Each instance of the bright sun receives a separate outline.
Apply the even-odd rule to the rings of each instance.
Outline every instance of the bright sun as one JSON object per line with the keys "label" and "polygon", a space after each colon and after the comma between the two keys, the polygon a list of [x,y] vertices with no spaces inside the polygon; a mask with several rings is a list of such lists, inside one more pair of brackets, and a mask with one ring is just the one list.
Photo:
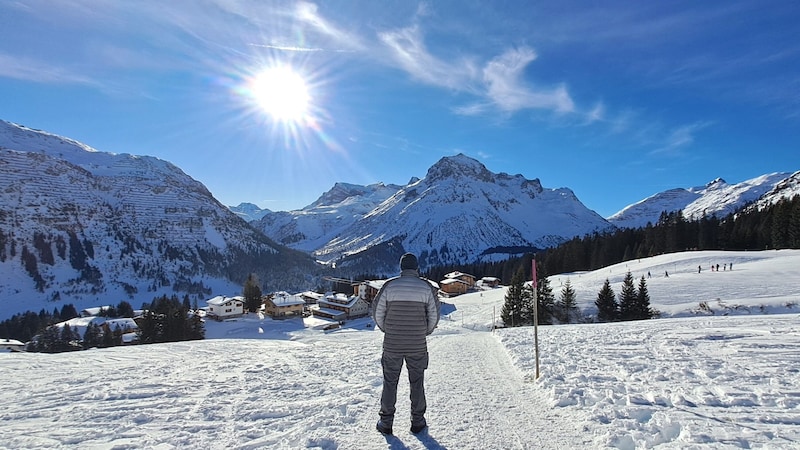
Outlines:
{"label": "bright sun", "polygon": [[275,119],[287,122],[300,122],[307,116],[310,100],[308,87],[303,77],[289,67],[282,66],[268,68],[257,74],[251,81],[251,91],[254,98],[260,108]]}

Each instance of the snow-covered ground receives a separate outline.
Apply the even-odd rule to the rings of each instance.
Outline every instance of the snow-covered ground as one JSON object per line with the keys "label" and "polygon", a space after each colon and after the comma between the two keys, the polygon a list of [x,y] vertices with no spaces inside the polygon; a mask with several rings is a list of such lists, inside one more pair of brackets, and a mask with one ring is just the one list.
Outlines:
{"label": "snow-covered ground", "polygon": [[[447,299],[439,329],[429,339],[431,363],[426,375],[429,433],[417,437],[408,432],[408,383],[401,380],[394,437],[385,437],[374,431],[381,387],[380,362],[381,333],[372,329],[368,318],[351,321],[344,328],[327,333],[299,319],[279,322],[248,317],[234,322],[208,323],[206,341],[103,349],[65,354],[0,354],[0,375],[7,385],[0,393],[0,448],[191,449],[269,448],[372,449],[724,448],[800,448],[800,305],[800,252],[699,252],[660,256],[587,273],[569,275],[583,307],[589,306],[607,276],[616,292],[627,268],[638,277],[650,270],[649,289],[653,306],[672,317],[638,322],[538,327],[541,377],[535,378],[534,336],[532,327],[488,331],[501,310],[504,288]],[[734,271],[709,272],[708,264],[734,262]],[[705,300],[715,314],[694,315],[690,311]],[[550,283],[558,294],[561,278],[553,276]]]}

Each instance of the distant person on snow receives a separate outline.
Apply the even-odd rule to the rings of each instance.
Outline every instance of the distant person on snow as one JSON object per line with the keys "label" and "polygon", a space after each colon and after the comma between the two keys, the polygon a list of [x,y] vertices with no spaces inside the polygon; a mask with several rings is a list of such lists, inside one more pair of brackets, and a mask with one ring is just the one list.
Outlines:
{"label": "distant person on snow", "polygon": [[377,326],[384,332],[383,349],[381,361],[383,373],[383,386],[377,430],[384,434],[391,435],[394,418],[398,383],[404,360],[407,368],[410,387],[411,413],[411,432],[415,434],[422,432],[427,426],[425,415],[427,406],[424,390],[424,371],[428,368],[429,356],[427,350],[427,335],[431,334],[438,324],[440,309],[437,290],[431,283],[419,276],[417,259],[414,254],[406,253],[400,259],[401,276],[387,280],[373,300],[373,318]]}

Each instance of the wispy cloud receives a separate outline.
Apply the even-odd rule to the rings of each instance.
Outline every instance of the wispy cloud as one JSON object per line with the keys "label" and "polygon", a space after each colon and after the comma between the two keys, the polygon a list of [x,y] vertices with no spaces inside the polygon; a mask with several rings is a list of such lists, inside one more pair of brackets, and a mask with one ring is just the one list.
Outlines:
{"label": "wispy cloud", "polygon": [[14,56],[0,53],[0,77],[4,77],[21,80],[41,83],[60,84],[71,84],[98,85],[97,82],[86,76],[73,71],[67,68],[58,66],[47,62],[27,57]]}
{"label": "wispy cloud", "polygon": [[316,4],[301,1],[293,12],[293,18],[305,24],[331,42],[339,48],[356,51],[364,50],[365,46],[361,37],[340,27],[323,17],[319,12]]}
{"label": "wispy cloud", "polygon": [[319,52],[326,50],[321,48],[316,48],[293,46],[285,45],[265,44],[261,44],[251,43],[250,46],[284,51],[295,52]]}
{"label": "wispy cloud", "polygon": [[606,115],[605,106],[602,102],[598,102],[586,115],[586,124],[591,124],[600,121],[604,120]]}
{"label": "wispy cloud", "polygon": [[526,47],[508,50],[503,54],[490,61],[484,68],[483,77],[486,87],[486,96],[501,110],[507,112],[513,112],[524,109],[544,109],[551,110],[561,113],[572,112],[575,106],[566,88],[563,84],[553,89],[547,90],[537,90],[526,84],[522,79],[522,74],[524,70],[537,56],[533,49]]}
{"label": "wispy cloud", "polygon": [[460,91],[468,91],[473,90],[473,83],[478,70],[470,61],[464,60],[456,62],[449,62],[436,57],[430,53],[424,42],[423,34],[419,25],[414,25],[404,28],[381,32],[378,35],[381,41],[389,49],[392,61],[415,79],[427,84]]}
{"label": "wispy cloud", "polygon": [[696,134],[701,131],[713,125],[712,121],[699,121],[691,124],[680,126],[669,131],[663,141],[661,146],[650,152],[650,155],[671,156],[680,156],[683,149],[690,146],[694,143]]}
{"label": "wispy cloud", "polygon": [[416,80],[431,85],[476,95],[478,99],[465,105],[454,108],[455,113],[466,115],[478,115],[498,110],[504,113],[512,113],[527,109],[543,109],[562,113],[573,112],[576,107],[564,83],[550,89],[537,89],[524,81],[524,71],[537,56],[534,50],[528,47],[513,48],[488,61],[481,67],[476,63],[477,57],[450,61],[433,55],[425,44],[424,35],[420,25],[416,24],[405,28],[381,32],[379,37],[389,50],[393,62]]}

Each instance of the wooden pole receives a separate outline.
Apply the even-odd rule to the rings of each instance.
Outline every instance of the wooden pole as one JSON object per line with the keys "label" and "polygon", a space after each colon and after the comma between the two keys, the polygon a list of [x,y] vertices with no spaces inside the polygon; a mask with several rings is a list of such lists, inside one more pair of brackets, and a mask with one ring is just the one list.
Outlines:
{"label": "wooden pole", "polygon": [[535,379],[538,379],[540,375],[539,352],[538,331],[538,292],[537,285],[536,262],[534,257],[532,261],[532,281],[534,297],[534,327],[535,361]]}

